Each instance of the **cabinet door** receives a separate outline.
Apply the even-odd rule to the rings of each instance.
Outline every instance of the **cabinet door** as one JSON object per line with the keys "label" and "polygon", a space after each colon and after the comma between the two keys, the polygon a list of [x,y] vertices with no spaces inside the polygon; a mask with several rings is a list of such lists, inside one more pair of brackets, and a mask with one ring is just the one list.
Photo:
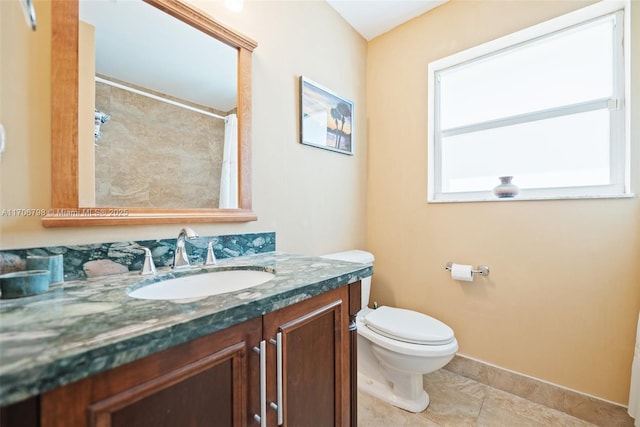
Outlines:
{"label": "cabinet door", "polygon": [[358,425],[357,418],[357,332],[356,317],[361,308],[361,281],[357,281],[349,285],[349,310],[350,358],[350,426],[355,427]]}
{"label": "cabinet door", "polygon": [[[346,286],[265,315],[263,322],[263,331],[265,339],[270,342],[267,353],[267,398],[269,403],[279,403],[284,425],[294,427],[329,427],[349,425],[350,419],[350,357],[348,288]],[[268,425],[278,425],[277,410],[271,410],[268,414]],[[278,342],[282,353],[282,361],[280,370],[278,364]],[[281,374],[281,390],[278,390],[278,378]]]}
{"label": "cabinet door", "polygon": [[39,397],[36,396],[17,403],[12,405],[0,408],[0,427],[38,427],[39,425],[38,415],[39,401]]}
{"label": "cabinet door", "polygon": [[258,372],[253,358],[257,357],[252,350],[261,339],[261,322],[258,318],[193,341],[165,350],[142,359],[57,389],[42,395],[42,427],[60,426],[131,427],[246,426],[252,417],[250,408],[259,404]]}

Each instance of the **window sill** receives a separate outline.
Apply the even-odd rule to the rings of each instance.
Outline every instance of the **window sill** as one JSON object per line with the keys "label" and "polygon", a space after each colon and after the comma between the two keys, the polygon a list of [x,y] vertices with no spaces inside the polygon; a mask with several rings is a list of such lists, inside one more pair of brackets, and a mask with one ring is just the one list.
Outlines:
{"label": "window sill", "polygon": [[465,199],[451,199],[429,200],[426,202],[435,204],[446,203],[463,203],[486,202],[506,202],[529,201],[540,201],[563,200],[576,200],[599,199],[628,199],[636,197],[634,193],[626,193],[628,194],[605,195],[590,195],[578,196],[574,195],[560,196],[518,196],[510,198],[498,198],[494,196],[485,198]]}

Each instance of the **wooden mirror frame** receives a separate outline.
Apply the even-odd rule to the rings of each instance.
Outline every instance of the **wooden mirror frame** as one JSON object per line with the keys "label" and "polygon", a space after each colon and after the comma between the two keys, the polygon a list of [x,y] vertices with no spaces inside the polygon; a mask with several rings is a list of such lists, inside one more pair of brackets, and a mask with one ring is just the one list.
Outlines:
{"label": "wooden mirror frame", "polygon": [[51,79],[51,208],[48,215],[42,218],[43,227],[54,227],[106,225],[125,225],[256,221],[257,217],[252,210],[251,187],[251,62],[252,52],[257,46],[256,42],[226,27],[200,11],[177,0],[143,0],[147,3],[192,26],[238,50],[238,103],[237,107],[239,155],[238,162],[238,209],[189,209],[105,207],[79,207],[78,108],[78,67],[79,5],[78,0],[52,0]]}

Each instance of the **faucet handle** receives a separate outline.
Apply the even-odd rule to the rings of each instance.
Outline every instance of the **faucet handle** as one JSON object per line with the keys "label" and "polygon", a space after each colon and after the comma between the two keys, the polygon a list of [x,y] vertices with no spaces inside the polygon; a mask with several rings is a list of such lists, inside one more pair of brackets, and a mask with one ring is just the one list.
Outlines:
{"label": "faucet handle", "polygon": [[153,260],[150,249],[146,247],[142,247],[145,253],[145,256],[143,268],[140,274],[143,275],[155,275],[157,271],[154,263]]}
{"label": "faucet handle", "polygon": [[205,265],[213,265],[217,264],[217,262],[213,249],[213,241],[209,241],[208,243],[207,250],[207,256],[206,258]]}

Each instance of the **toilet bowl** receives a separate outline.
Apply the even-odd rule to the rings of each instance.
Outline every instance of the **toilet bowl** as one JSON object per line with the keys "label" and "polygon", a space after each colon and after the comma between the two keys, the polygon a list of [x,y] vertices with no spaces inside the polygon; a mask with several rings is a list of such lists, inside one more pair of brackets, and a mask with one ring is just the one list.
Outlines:
{"label": "toilet bowl", "polygon": [[[374,310],[367,306],[370,294],[371,278],[362,279],[362,294],[361,309],[357,315],[358,349],[358,389],[393,405],[412,412],[421,412],[426,409],[429,403],[429,397],[424,389],[423,375],[444,367],[454,356],[459,347],[452,329],[442,322],[432,317],[414,311],[386,306],[382,306]],[[323,257],[345,261],[365,263],[373,263],[374,256],[366,251],[354,250],[326,255]]]}

